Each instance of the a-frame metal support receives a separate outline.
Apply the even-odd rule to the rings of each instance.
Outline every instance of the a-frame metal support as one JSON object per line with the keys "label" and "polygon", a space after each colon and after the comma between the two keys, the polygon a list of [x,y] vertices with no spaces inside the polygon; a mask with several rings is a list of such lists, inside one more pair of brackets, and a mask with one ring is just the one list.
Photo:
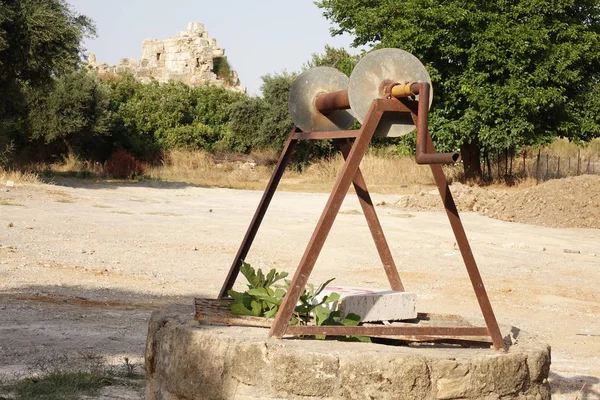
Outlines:
{"label": "a-frame metal support", "polygon": [[[298,140],[336,139],[344,157],[345,162],[293,278],[269,332],[269,336],[298,335],[343,335],[425,337],[490,336],[495,349],[506,349],[495,317],[442,168],[438,163],[430,165],[437,186],[487,327],[457,326],[359,326],[355,327],[335,326],[288,326],[295,307],[304,289],[349,188],[353,184],[392,289],[400,291],[404,289],[359,167],[384,112],[411,113],[417,129],[418,102],[405,99],[401,101],[393,98],[374,100],[362,127],[358,131],[302,132],[295,128],[286,142],[278,163],[265,191],[220,292],[218,298],[225,298],[236,281],[242,262],[246,257],[273,196]],[[427,153],[435,153],[429,131],[427,133]],[[350,142],[349,138],[355,138],[354,143]]]}

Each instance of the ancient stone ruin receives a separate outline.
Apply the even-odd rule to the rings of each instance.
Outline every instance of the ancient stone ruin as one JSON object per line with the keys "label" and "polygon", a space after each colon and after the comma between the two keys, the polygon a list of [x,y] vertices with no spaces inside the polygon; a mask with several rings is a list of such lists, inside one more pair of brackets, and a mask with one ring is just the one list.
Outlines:
{"label": "ancient stone ruin", "polygon": [[246,88],[241,86],[236,71],[226,71],[227,76],[217,75],[219,65],[227,61],[224,56],[225,50],[217,46],[216,39],[210,38],[202,23],[189,23],[187,29],[178,33],[176,37],[169,37],[163,40],[145,39],[142,45],[142,55],[141,60],[122,58],[117,65],[110,65],[104,62],[97,62],[95,54],[90,54],[88,61],[88,67],[100,76],[104,77],[121,73],[130,73],[142,83],[150,83],[153,79],[161,83],[171,80],[183,82],[191,86],[201,86],[207,84],[224,87],[228,89],[240,92],[245,92]]}

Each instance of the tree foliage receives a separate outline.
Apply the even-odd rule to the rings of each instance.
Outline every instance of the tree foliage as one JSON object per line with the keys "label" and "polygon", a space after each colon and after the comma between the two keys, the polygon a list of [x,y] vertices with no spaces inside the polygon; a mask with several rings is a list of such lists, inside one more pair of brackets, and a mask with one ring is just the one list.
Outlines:
{"label": "tree foliage", "polygon": [[[293,126],[288,110],[288,99],[290,88],[297,75],[284,72],[277,74],[271,74],[262,77],[263,83],[261,87],[263,97],[248,97],[236,103],[231,106],[231,120],[230,125],[233,135],[233,142],[237,149],[272,149],[281,150],[291,131]],[[315,158],[327,156],[331,153],[332,147],[330,141],[301,141],[296,147],[292,160],[294,164],[298,168]]]}
{"label": "tree foliage", "polygon": [[108,88],[104,85],[94,76],[84,71],[79,71],[57,77],[50,89],[42,90],[33,90],[30,94],[30,109],[29,120],[32,138],[41,139],[46,143],[51,143],[55,141],[62,141],[71,153],[76,149],[81,152],[84,144],[89,143],[94,137],[108,134],[109,124],[108,103],[109,105]]}
{"label": "tree foliage", "polygon": [[600,4],[594,0],[563,0],[465,1],[413,0],[376,2],[369,0],[322,0],[318,4],[324,11],[324,15],[337,25],[332,34],[350,33],[355,36],[354,44],[402,48],[414,54],[425,64],[432,78],[435,95],[431,118],[431,128],[434,139],[441,150],[461,148],[466,158],[474,158],[477,169],[479,164],[478,152],[546,143],[557,135],[577,140],[599,136],[598,82],[600,63]]}
{"label": "tree foliage", "polygon": [[306,63],[305,68],[307,69],[322,66],[329,66],[337,69],[345,74],[349,77],[361,57],[360,55],[350,55],[347,50],[343,48],[337,48],[327,45],[326,44],[324,53],[321,54],[317,53],[312,54],[311,60]]}
{"label": "tree foliage", "polygon": [[71,10],[64,0],[8,0],[0,2],[0,141],[13,141],[24,142],[23,133],[26,132],[27,104],[25,88],[39,88],[53,83],[53,76],[74,71],[79,64],[83,50],[81,42],[84,37],[94,35],[96,30],[90,19]]}
{"label": "tree foliage", "polygon": [[111,106],[113,113],[113,132],[117,144],[131,151],[135,154],[147,158],[162,150],[185,147],[211,150],[215,143],[222,139],[228,129],[229,117],[229,106],[243,96],[218,87],[207,86],[192,88],[180,82],[169,82],[165,84],[154,82],[147,85],[140,85],[131,75],[125,75],[109,83],[112,89]]}

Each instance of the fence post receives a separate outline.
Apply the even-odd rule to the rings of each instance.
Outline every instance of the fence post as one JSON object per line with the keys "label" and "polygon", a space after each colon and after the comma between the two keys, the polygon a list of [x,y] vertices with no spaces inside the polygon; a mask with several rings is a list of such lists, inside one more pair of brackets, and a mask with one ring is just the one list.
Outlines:
{"label": "fence post", "polygon": [[586,170],[586,174],[589,174],[590,172],[589,173],[590,169],[590,160],[588,157],[588,162]]}
{"label": "fence post", "polygon": [[580,160],[581,162],[580,154],[580,150],[578,150],[578,154],[577,167],[577,171],[576,176],[579,176],[580,174]]}
{"label": "fence post", "polygon": [[527,153],[525,149],[523,152],[523,175],[525,176],[527,175],[526,170],[526,153]]}
{"label": "fence post", "polygon": [[545,180],[548,180],[549,178],[549,155],[550,154],[546,153],[546,161],[547,167],[546,169]]}
{"label": "fence post", "polygon": [[500,151],[498,148],[497,153],[497,176],[499,180],[501,176],[500,173],[501,173],[500,170],[501,166],[500,165],[501,160],[500,159]]}
{"label": "fence post", "polygon": [[508,148],[504,150],[505,162],[505,172],[504,177],[506,181],[508,174]]}
{"label": "fence post", "polygon": [[540,183],[539,182],[539,167],[541,155],[541,151],[539,148],[536,163],[536,184]]}
{"label": "fence post", "polygon": [[559,155],[558,160],[558,162],[557,177],[560,178],[560,161],[561,159]]}
{"label": "fence post", "polygon": [[568,166],[567,177],[570,173],[571,164],[570,159],[570,155],[568,158]]}

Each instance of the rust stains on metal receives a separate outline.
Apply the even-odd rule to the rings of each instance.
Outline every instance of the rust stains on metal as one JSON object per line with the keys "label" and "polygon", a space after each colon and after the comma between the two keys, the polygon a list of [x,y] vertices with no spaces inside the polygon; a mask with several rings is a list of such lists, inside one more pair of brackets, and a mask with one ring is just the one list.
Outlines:
{"label": "rust stains on metal", "polygon": [[[274,321],[270,326],[269,336],[282,337],[286,335],[351,335],[396,337],[419,339],[444,338],[460,340],[473,339],[479,342],[481,336],[491,337],[495,349],[506,349],[495,317],[444,174],[440,164],[459,162],[461,156],[457,153],[436,153],[428,129],[428,110],[430,99],[430,86],[428,82],[418,82],[417,87],[409,86],[411,93],[419,92],[419,101],[404,97],[397,99],[393,97],[373,100],[361,129],[351,134],[347,130],[334,134],[327,132],[310,132],[302,133],[297,129],[291,132],[275,170],[232,265],[219,297],[224,299],[236,280],[241,262],[246,256],[297,141],[315,139],[338,138],[345,162],[296,271]],[[384,326],[365,325],[353,327],[329,326],[292,326],[288,325],[300,296],[305,287],[351,183],[354,185],[390,284],[396,291],[404,289],[378,220],[359,167],[361,161],[379,125],[388,123],[383,116],[392,113],[406,115],[417,127],[417,146],[416,157],[417,163],[430,165],[435,180],[450,223],[486,323],[486,327],[459,326],[448,324],[441,326],[412,326],[408,324]],[[328,112],[346,108],[347,93],[338,91],[317,96],[320,112]],[[231,316],[223,318],[205,312],[198,317],[204,321],[211,318],[225,323],[232,322]],[[343,138],[355,137],[353,144]],[[243,317],[244,325],[248,319]]]}

